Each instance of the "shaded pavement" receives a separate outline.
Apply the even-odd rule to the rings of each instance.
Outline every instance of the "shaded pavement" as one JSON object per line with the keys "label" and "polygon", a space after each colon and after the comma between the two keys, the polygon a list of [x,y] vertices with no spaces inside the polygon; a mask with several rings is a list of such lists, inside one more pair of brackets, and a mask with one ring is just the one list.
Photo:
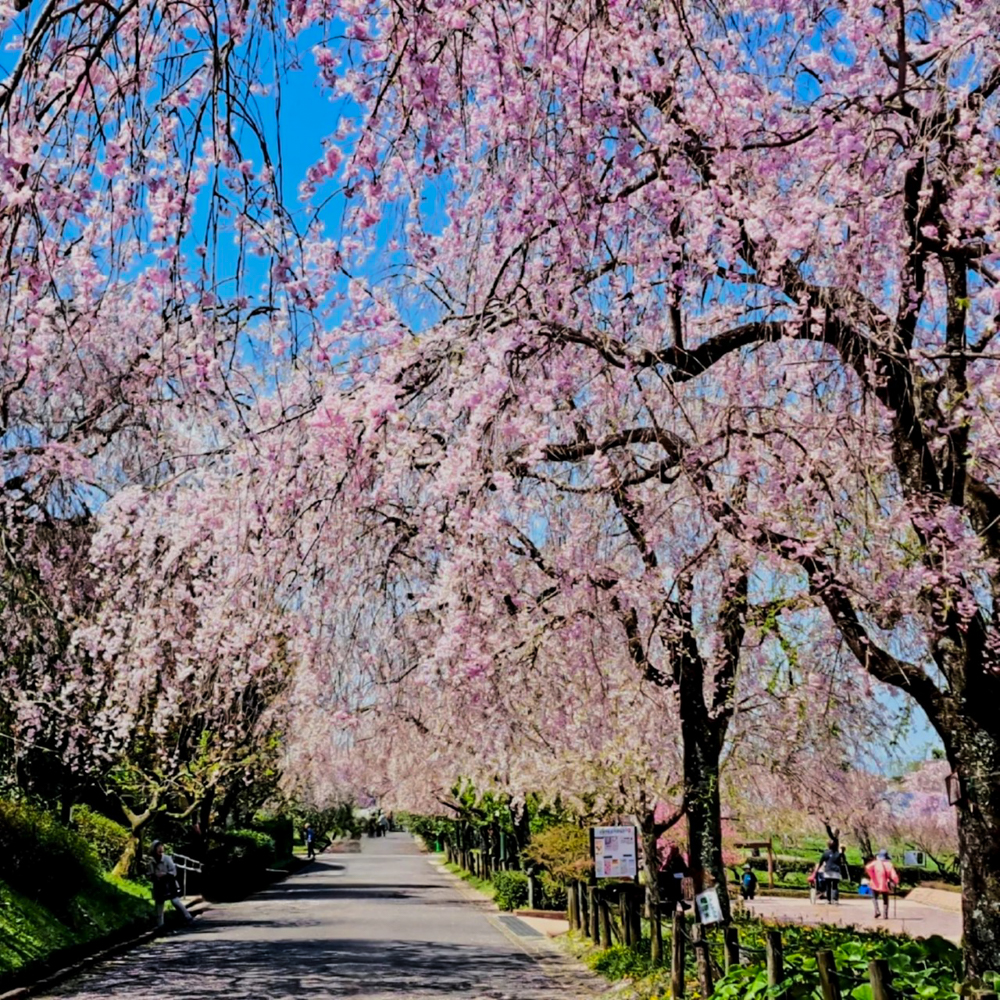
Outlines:
{"label": "shaded pavement", "polygon": [[586,993],[556,958],[540,954],[537,962],[517,940],[519,929],[509,924],[505,933],[492,909],[466,892],[422,855],[408,835],[396,834],[364,842],[361,855],[323,855],[304,871],[242,902],[214,906],[192,927],[128,952],[51,991],[47,996],[83,1000],[212,997],[240,1000],[271,998],[375,998],[381,1000],[427,997],[504,1000],[568,1000]]}

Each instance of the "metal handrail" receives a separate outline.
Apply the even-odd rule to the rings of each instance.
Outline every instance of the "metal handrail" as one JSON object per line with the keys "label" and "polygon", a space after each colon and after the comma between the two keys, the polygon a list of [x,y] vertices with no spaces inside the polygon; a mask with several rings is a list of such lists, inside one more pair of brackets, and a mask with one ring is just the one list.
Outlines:
{"label": "metal handrail", "polygon": [[182,873],[182,896],[187,896],[186,887],[187,873],[190,871],[196,874],[201,874],[203,870],[203,866],[202,862],[184,855],[176,854],[172,855],[175,865]]}
{"label": "metal handrail", "polygon": [[[171,857],[177,870],[182,873],[181,879],[182,885],[182,896],[187,896],[186,885],[188,872],[199,874],[203,873],[203,863],[197,860],[187,856],[179,854],[170,854]],[[146,859],[151,873],[156,860],[151,856]]]}

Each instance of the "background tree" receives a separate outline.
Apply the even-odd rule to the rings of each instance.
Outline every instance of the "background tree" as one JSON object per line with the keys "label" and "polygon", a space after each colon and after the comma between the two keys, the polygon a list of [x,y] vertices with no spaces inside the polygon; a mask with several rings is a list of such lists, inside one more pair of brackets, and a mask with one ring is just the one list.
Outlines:
{"label": "background tree", "polygon": [[[436,301],[435,319],[412,338],[384,289],[370,290],[346,331],[377,351],[368,397],[397,463],[433,463],[452,490],[448,517],[463,517],[469,496],[490,485],[467,478],[487,449],[510,473],[585,452],[608,488],[618,474],[635,481],[632,518],[649,533],[651,499],[669,492],[763,555],[767,569],[823,610],[862,670],[913,697],[937,730],[963,786],[959,818],[969,971],[1000,966],[1000,857],[990,832],[1000,818],[1000,734],[986,706],[995,702],[996,444],[993,423],[996,191],[989,165],[995,161],[998,66],[994,8],[842,5],[835,14],[759,0],[735,15],[698,3],[504,7],[500,18],[455,3],[431,13],[417,6],[344,11],[348,41],[320,56],[328,84],[361,99],[362,117],[343,175],[374,221],[392,205],[405,218],[409,271]],[[439,413],[448,413],[452,433],[445,453],[433,430]],[[425,421],[399,421],[407,403],[422,393]],[[443,219],[423,217],[423,193],[446,206]]]}

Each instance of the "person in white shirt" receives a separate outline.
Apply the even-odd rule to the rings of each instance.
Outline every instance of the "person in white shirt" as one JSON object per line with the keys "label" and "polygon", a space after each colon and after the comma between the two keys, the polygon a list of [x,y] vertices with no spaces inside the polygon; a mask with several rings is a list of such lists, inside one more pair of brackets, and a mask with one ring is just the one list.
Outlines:
{"label": "person in white shirt", "polygon": [[168,899],[189,925],[194,919],[183,903],[178,883],[176,866],[171,856],[165,853],[163,844],[159,841],[154,841],[152,848],[152,864],[153,896],[156,910],[157,926],[162,927],[164,923],[164,914],[165,904]]}

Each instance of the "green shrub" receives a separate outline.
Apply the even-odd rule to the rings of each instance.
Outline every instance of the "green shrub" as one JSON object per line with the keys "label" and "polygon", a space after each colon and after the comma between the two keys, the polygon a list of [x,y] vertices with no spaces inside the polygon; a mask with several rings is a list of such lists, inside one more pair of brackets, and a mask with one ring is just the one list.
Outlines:
{"label": "green shrub", "polygon": [[493,874],[492,879],[495,890],[494,900],[501,911],[511,911],[526,905],[528,901],[528,877],[525,873],[518,871],[498,871]]}
{"label": "green shrub", "polygon": [[268,834],[257,830],[241,830],[237,829],[225,832],[220,840],[226,855],[226,859],[229,864],[238,864],[265,868],[276,860],[276,846],[274,838]]}
{"label": "green shrub", "polygon": [[395,815],[395,819],[409,832],[421,838],[431,851],[438,843],[443,847],[454,839],[454,821],[446,817],[434,816],[423,816],[404,812]]}
{"label": "green shrub", "polygon": [[583,828],[569,824],[561,824],[547,829],[533,836],[523,855],[544,869],[563,886],[574,880],[585,879],[593,872],[589,831]]}
{"label": "green shrub", "polygon": [[255,829],[271,837],[274,843],[275,857],[279,859],[289,858],[293,854],[294,836],[294,826],[291,818],[284,816],[276,817],[255,817],[254,824]]}
{"label": "green shrub", "polygon": [[850,1000],[871,1000],[871,990],[866,981],[871,960],[878,957],[887,960],[892,976],[895,996],[918,997],[922,1000],[955,1000],[956,984],[961,979],[961,951],[938,936],[916,941],[877,932],[865,933],[851,927],[783,927],[782,932],[784,948],[784,978],[776,994],[768,988],[768,976],[762,948],[765,925],[754,920],[741,923],[741,942],[750,956],[750,964],[734,966],[716,985],[713,995],[721,1000],[743,1000],[777,994],[788,1000],[815,996],[818,984],[816,953],[821,948],[833,951],[837,967],[844,981],[859,983],[850,992]]}
{"label": "green shrub", "polygon": [[[796,875],[808,875],[813,871],[819,858],[819,853],[815,859],[809,858],[798,859],[785,857],[778,858],[775,863],[775,873],[778,881],[788,885],[799,884]],[[958,874],[949,872],[944,873],[896,863],[895,867],[904,885],[917,885],[926,881],[941,881],[958,884],[960,880]],[[746,860],[757,873],[767,873],[767,857],[749,857]],[[864,876],[863,865],[851,862],[849,866],[852,878],[850,883],[855,886],[859,879]]]}
{"label": "green shrub", "polygon": [[608,979],[614,981],[626,978],[635,979],[648,975],[653,969],[651,958],[650,942],[648,938],[643,938],[638,947],[634,948],[619,944],[598,953],[587,961],[594,970]]}
{"label": "green shrub", "polygon": [[0,800],[0,878],[19,893],[58,911],[65,905],[66,901],[99,878],[99,868],[96,855],[83,837],[61,825],[49,814],[25,803]]}
{"label": "green shrub", "polygon": [[265,870],[276,861],[276,851],[274,839],[265,833],[253,830],[231,830],[221,835],[210,847],[206,861],[203,889],[210,896],[221,899],[238,898],[265,881]]}
{"label": "green shrub", "polygon": [[130,832],[126,827],[85,806],[77,806],[73,811],[73,825],[82,838],[90,844],[102,868],[106,871],[111,871],[128,846],[130,839]]}
{"label": "green shrub", "polygon": [[542,909],[551,910],[565,910],[567,906],[567,898],[566,887],[547,872],[542,872],[538,877],[541,894],[540,904]]}

